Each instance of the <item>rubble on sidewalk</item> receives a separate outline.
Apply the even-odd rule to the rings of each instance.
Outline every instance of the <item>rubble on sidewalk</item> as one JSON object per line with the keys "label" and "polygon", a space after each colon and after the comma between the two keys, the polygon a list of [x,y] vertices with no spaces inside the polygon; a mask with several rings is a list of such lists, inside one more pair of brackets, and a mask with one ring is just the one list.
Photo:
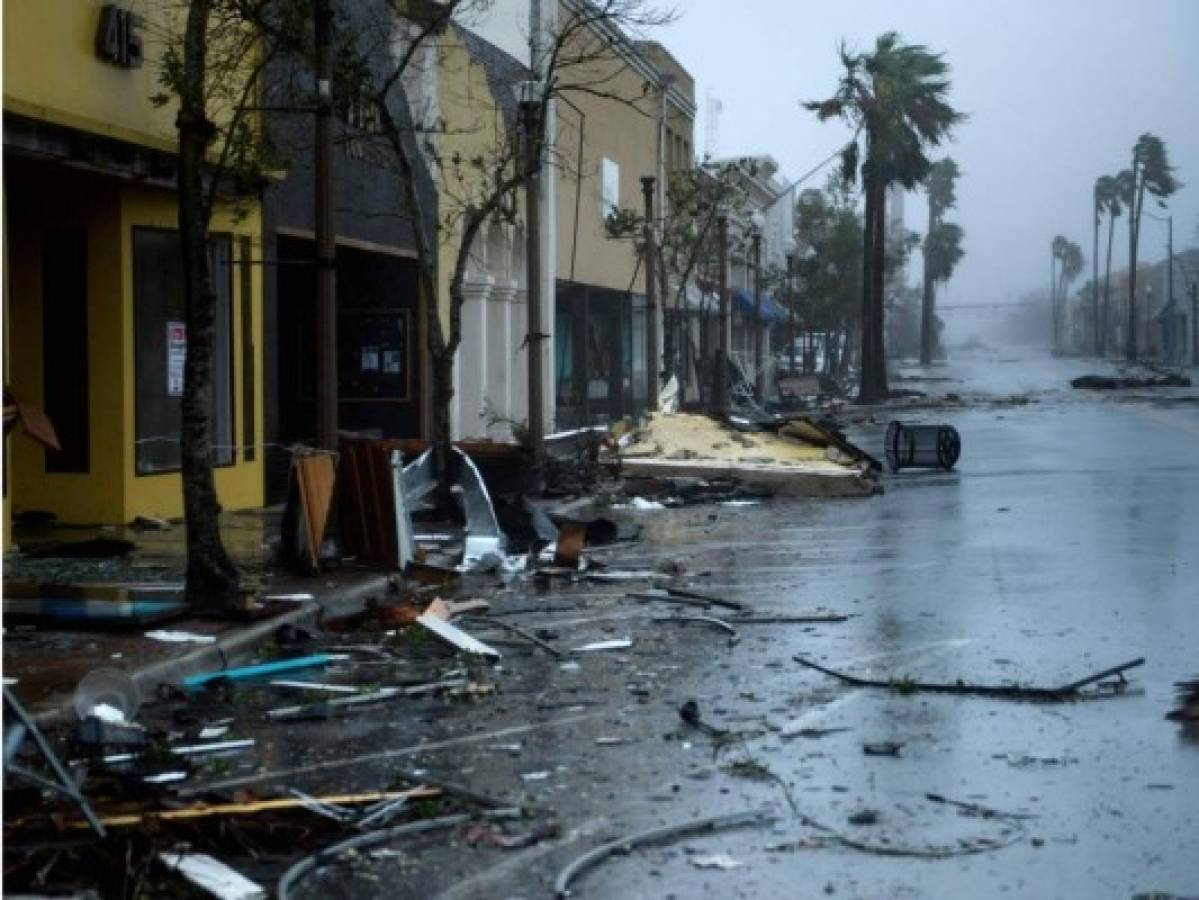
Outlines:
{"label": "rubble on sidewalk", "polygon": [[1086,375],[1077,377],[1071,380],[1071,387],[1075,389],[1102,390],[1111,390],[1168,387],[1192,387],[1192,380],[1187,376],[1168,372],[1138,376],[1118,376]]}
{"label": "rubble on sidewalk", "polygon": [[709,416],[694,414],[653,414],[647,426],[634,432],[634,441],[620,450],[622,471],[631,476],[663,477],[729,478],[744,486],[762,489],[769,493],[796,496],[864,496],[877,492],[877,483],[870,472],[878,465],[867,455],[830,430],[806,419],[778,420],[765,431],[754,421],[746,420],[743,430],[722,424]]}

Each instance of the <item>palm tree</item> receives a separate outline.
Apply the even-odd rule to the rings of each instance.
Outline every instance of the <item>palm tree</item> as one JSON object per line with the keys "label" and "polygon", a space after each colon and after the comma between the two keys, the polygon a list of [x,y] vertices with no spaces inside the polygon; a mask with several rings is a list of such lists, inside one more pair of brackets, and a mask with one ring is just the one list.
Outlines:
{"label": "palm tree", "polygon": [[1129,280],[1128,329],[1126,355],[1130,362],[1135,361],[1137,356],[1135,299],[1137,260],[1141,215],[1146,191],[1157,199],[1160,206],[1165,206],[1164,200],[1177,191],[1181,185],[1174,176],[1172,167],[1169,162],[1164,142],[1159,137],[1147,132],[1140,136],[1133,148],[1131,175],[1131,189],[1129,199]]}
{"label": "palm tree", "polygon": [[1070,284],[1082,273],[1085,263],[1085,258],[1079,245],[1073,241],[1065,240],[1059,259],[1060,268],[1059,277],[1059,312],[1064,313],[1067,307],[1068,289]]}
{"label": "palm tree", "polygon": [[1054,237],[1051,243],[1051,287],[1050,298],[1052,329],[1052,348],[1054,353],[1060,352],[1060,337],[1059,333],[1060,311],[1058,264],[1063,260],[1069,243],[1068,239],[1059,234]]}
{"label": "palm tree", "polygon": [[1115,219],[1122,215],[1124,210],[1131,207],[1132,191],[1132,172],[1124,168],[1115,177],[1115,191],[1108,204],[1109,227],[1106,254],[1104,288],[1103,320],[1106,328],[1110,328],[1112,324],[1111,319],[1110,290],[1112,251]]}
{"label": "palm tree", "polygon": [[1096,310],[1096,355],[1103,356],[1106,352],[1107,333],[1110,326],[1110,280],[1112,248],[1115,219],[1122,214],[1126,196],[1130,186],[1131,172],[1123,169],[1117,176],[1101,176],[1096,182],[1094,190],[1096,206],[1094,261],[1093,265],[1095,288],[1098,292],[1098,228],[1103,214],[1108,217],[1108,231],[1102,308]]}
{"label": "palm tree", "polygon": [[1104,347],[1104,329],[1105,321],[1100,318],[1099,290],[1099,233],[1102,217],[1110,210],[1112,203],[1116,201],[1118,186],[1114,177],[1105,175],[1097,178],[1093,188],[1093,245],[1092,268],[1092,308],[1093,334],[1092,351],[1097,356],[1102,356]]}
{"label": "palm tree", "polygon": [[[955,183],[960,174],[959,168],[952,158],[946,157],[932,165],[926,183],[929,211],[929,223],[924,248],[924,278],[921,320],[920,361],[925,366],[931,362],[933,352],[934,288],[936,281],[947,279],[962,252],[959,246],[955,246],[957,256],[941,279],[935,277],[929,267],[944,263],[945,257],[936,262],[930,262],[929,254],[930,244],[942,250],[946,249],[947,234],[934,239],[943,221],[944,213],[956,205]],[[961,231],[959,226],[956,243],[960,245]]]}
{"label": "palm tree", "polygon": [[[851,54],[843,45],[839,53],[844,71],[833,97],[804,104],[821,119],[840,118],[855,128],[855,135],[843,153],[843,174],[855,179],[860,168],[865,200],[861,342],[861,380],[858,403],[871,403],[888,395],[884,345],[885,191],[890,184],[898,183],[911,190],[927,177],[931,164],[924,152],[927,147],[938,146],[949,137],[953,127],[966,118],[947,103],[949,67],[940,55],[929,51],[924,45],[903,44],[895,31],[880,35],[871,54]],[[864,140],[864,155],[857,141]]]}

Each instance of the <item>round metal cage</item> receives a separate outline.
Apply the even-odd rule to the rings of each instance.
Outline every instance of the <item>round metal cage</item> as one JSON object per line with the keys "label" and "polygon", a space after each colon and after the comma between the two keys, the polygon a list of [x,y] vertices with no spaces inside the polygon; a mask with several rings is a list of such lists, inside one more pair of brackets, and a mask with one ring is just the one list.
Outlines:
{"label": "round metal cage", "polygon": [[909,425],[893,420],[888,427],[884,441],[885,458],[892,472],[905,468],[940,468],[948,470],[953,468],[960,456],[961,442],[958,432],[951,426],[942,424],[936,425]]}

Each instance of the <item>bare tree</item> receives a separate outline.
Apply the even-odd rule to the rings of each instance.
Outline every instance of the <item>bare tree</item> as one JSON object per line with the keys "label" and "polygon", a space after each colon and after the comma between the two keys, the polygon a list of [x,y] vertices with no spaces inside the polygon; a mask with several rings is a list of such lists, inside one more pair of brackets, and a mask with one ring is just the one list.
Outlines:
{"label": "bare tree", "polygon": [[189,0],[183,35],[168,34],[159,79],[166,92],[151,99],[159,105],[178,100],[178,211],[187,340],[182,401],[181,464],[187,550],[186,599],[195,608],[219,609],[235,605],[241,593],[240,573],[222,543],[219,526],[219,506],[213,475],[213,386],[212,367],[216,303],[209,251],[209,227],[217,198],[254,196],[261,172],[262,150],[252,102],[271,50],[264,45],[262,34],[244,16],[239,0]]}
{"label": "bare tree", "polygon": [[[486,7],[486,0],[449,0],[445,3],[421,5],[426,15],[413,17],[411,4],[398,0],[387,0],[396,19],[411,22],[411,30],[389,70],[372,76],[364,60],[342,68],[360,74],[359,84],[350,87],[372,104],[379,121],[379,135],[394,161],[408,217],[414,221],[415,248],[420,268],[426,313],[425,324],[431,383],[432,434],[442,473],[448,472],[454,363],[462,338],[462,310],[466,297],[466,280],[480,234],[488,222],[515,209],[518,192],[535,175],[545,151],[547,111],[558,97],[583,94],[637,106],[650,101],[648,84],[636,92],[622,91],[616,82],[624,64],[615,46],[620,34],[666,23],[671,17],[640,0],[607,0],[563,5],[564,13],[555,30],[539,39],[535,71],[524,73],[524,80],[535,81],[535,132],[524,136],[511,116],[469,160],[458,156],[443,157],[432,140],[414,141],[413,136],[445,134],[445,123],[423,121],[417,109],[410,125],[395,116],[395,97],[407,98],[406,76],[422,65],[438,64],[439,38],[472,13]],[[453,262],[449,290],[448,314],[444,320],[436,300],[437,246],[422,224],[433,219],[419,191],[417,152],[422,152],[432,169],[441,175],[436,219],[443,233],[453,233]],[[522,165],[522,140],[530,142],[532,165]],[[492,86],[495,93],[517,89],[515,84]],[[432,49],[432,62],[421,55],[422,48]],[[550,161],[557,165],[563,164],[550,149]]]}

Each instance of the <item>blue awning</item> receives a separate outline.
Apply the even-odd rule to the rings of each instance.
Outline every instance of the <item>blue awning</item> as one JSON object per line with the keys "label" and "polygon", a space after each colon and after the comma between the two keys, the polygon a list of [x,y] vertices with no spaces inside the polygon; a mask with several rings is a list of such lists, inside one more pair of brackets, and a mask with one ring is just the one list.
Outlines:
{"label": "blue awning", "polygon": [[[780,324],[788,320],[788,312],[772,299],[771,295],[763,294],[761,298],[761,321],[767,325]],[[733,296],[735,311],[746,317],[753,318],[755,311],[754,298],[752,294],[742,289],[737,289]]]}

